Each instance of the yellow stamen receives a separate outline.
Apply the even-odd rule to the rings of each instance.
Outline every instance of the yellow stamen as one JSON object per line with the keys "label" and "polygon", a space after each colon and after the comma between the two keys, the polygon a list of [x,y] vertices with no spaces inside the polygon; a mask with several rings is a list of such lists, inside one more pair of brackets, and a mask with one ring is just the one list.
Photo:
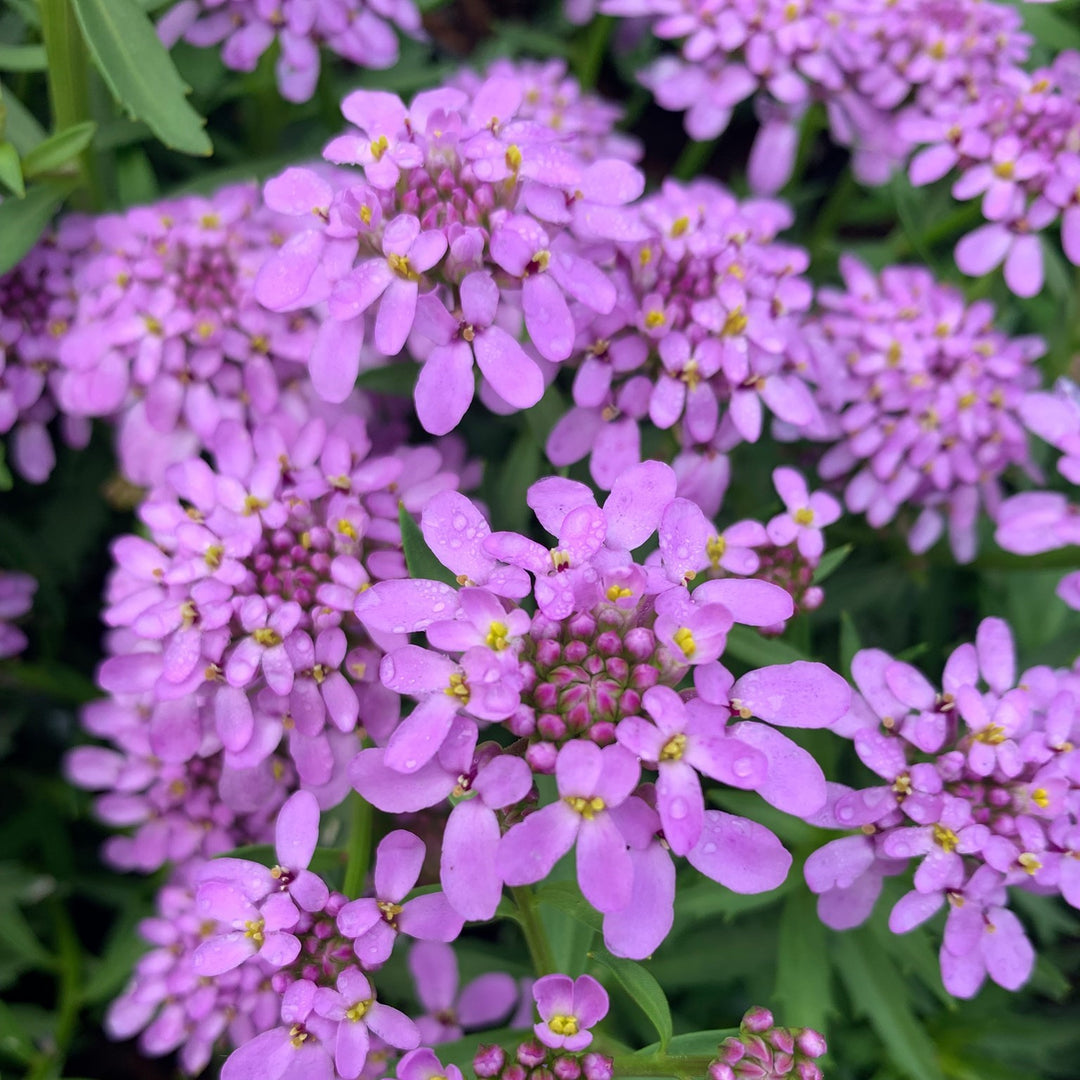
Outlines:
{"label": "yellow stamen", "polygon": [[956,833],[948,827],[939,824],[933,825],[933,837],[935,842],[947,853],[953,852],[959,843],[959,839]]}
{"label": "yellow stamen", "polygon": [[455,697],[459,699],[462,705],[467,704],[470,698],[470,693],[467,685],[465,681],[464,675],[457,673],[452,673],[449,678],[449,686],[443,691],[449,696]]}
{"label": "yellow stamen", "polygon": [[220,567],[224,551],[223,545],[209,545],[204,555],[204,561],[207,567],[211,569],[216,569]]}
{"label": "yellow stamen", "polygon": [[1005,741],[1006,737],[1004,728],[1000,725],[994,724],[990,724],[985,728],[974,736],[975,740],[990,745],[998,745]]}
{"label": "yellow stamen", "polygon": [[684,215],[675,220],[672,224],[670,231],[670,237],[677,238],[681,236],[689,229],[690,220],[688,216]]}
{"label": "yellow stamen", "polygon": [[356,1003],[346,1010],[345,1017],[352,1022],[357,1022],[361,1020],[370,1008],[373,1003],[373,999],[366,999]]}
{"label": "yellow stamen", "polygon": [[634,592],[627,587],[613,584],[606,591],[606,595],[609,601],[615,602],[620,599],[632,597]]}
{"label": "yellow stamen", "polygon": [[716,535],[706,542],[706,553],[713,567],[718,567],[722,558],[726,551],[727,541],[721,535]]}
{"label": "yellow stamen", "polygon": [[261,919],[245,921],[244,936],[257,944],[261,945],[264,940],[265,921]]}
{"label": "yellow stamen", "polygon": [[370,143],[370,150],[376,161],[379,161],[389,148],[389,141],[385,135],[381,135]]}
{"label": "yellow stamen", "polygon": [[809,507],[803,507],[796,510],[793,516],[796,523],[802,526],[808,526],[812,524],[814,520],[814,512]]}
{"label": "yellow stamen", "polygon": [[407,256],[403,256],[395,254],[390,254],[387,258],[387,262],[392,271],[400,277],[406,280],[414,282],[419,281],[420,275],[412,269]]}
{"label": "yellow stamen", "polygon": [[1018,858],[1019,865],[1030,875],[1034,875],[1043,865],[1034,853],[1024,852]]}
{"label": "yellow stamen", "polygon": [[662,310],[655,309],[648,312],[645,317],[645,324],[648,329],[654,329],[665,324],[667,320],[666,314]]}
{"label": "yellow stamen", "polygon": [[509,630],[505,623],[499,621],[495,621],[490,624],[489,631],[485,640],[488,647],[498,651],[504,651],[508,646],[508,638]]}
{"label": "yellow stamen", "polygon": [[258,511],[266,508],[269,504],[265,501],[253,495],[247,495],[244,500],[243,509],[245,516],[249,516]]}
{"label": "yellow stamen", "polygon": [[721,336],[727,337],[741,334],[745,329],[748,323],[748,319],[740,307],[736,307],[731,313],[729,313],[721,330]]}
{"label": "yellow stamen", "polygon": [[673,641],[682,651],[688,660],[697,652],[696,642],[690,629],[686,627],[680,627],[673,635]]}
{"label": "yellow stamen", "polygon": [[264,647],[273,647],[281,644],[282,640],[281,636],[277,631],[270,627],[260,627],[254,631],[253,636],[254,640],[260,645]]}
{"label": "yellow stamen", "polygon": [[554,1034],[562,1036],[573,1036],[579,1033],[579,1026],[577,1018],[572,1015],[559,1014],[552,1017],[548,1022],[548,1026]]}
{"label": "yellow stamen", "polygon": [[661,750],[660,761],[678,761],[682,759],[686,745],[686,735],[681,733],[671,737]]}
{"label": "yellow stamen", "polygon": [[568,796],[563,799],[574,810],[587,820],[593,820],[596,814],[604,810],[606,805],[603,799],[597,796],[590,798],[579,796]]}

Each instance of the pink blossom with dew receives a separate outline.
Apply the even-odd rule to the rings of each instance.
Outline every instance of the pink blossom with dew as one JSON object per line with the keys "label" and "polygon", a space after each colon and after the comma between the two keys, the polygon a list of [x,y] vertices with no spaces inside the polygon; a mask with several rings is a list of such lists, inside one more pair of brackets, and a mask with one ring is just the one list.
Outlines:
{"label": "pink blossom with dew", "polygon": [[[612,240],[635,240],[647,235],[632,205],[645,185],[625,145],[612,141],[613,156],[607,156],[598,128],[609,127],[617,113],[580,94],[572,124],[564,129],[560,113],[539,108],[557,69],[502,62],[484,77],[461,77],[466,93],[456,82],[418,94],[408,106],[389,92],[357,90],[344,99],[341,110],[353,126],[327,146],[323,155],[332,162],[361,170],[335,192],[311,170],[291,169],[267,185],[266,200],[281,211],[304,217],[302,229],[264,264],[255,283],[255,294],[271,311],[291,311],[328,300],[330,318],[317,335],[309,359],[313,385],[330,402],[340,402],[351,392],[362,363],[368,366],[406,350],[423,365],[416,387],[417,415],[430,432],[444,433],[454,429],[474,397],[473,361],[481,369],[481,398],[499,413],[534,406],[557,365],[570,357],[576,332],[571,306],[604,315],[615,307],[616,290],[611,278]],[[362,354],[364,340],[372,341],[373,354]],[[596,137],[577,140],[583,127]]]}
{"label": "pink blossom with dew", "polygon": [[535,982],[532,990],[540,1017],[533,1030],[545,1046],[572,1051],[581,1051],[592,1042],[592,1033],[589,1029],[599,1023],[607,1013],[609,1005],[608,995],[601,985],[589,975],[582,975],[575,980],[565,975],[554,974],[544,976]]}
{"label": "pink blossom with dew", "polygon": [[917,670],[877,650],[861,650],[851,664],[859,694],[835,731],[853,739],[860,760],[883,779],[884,785],[857,790],[831,784],[827,808],[811,820],[821,826],[859,831],[826,844],[808,858],[804,873],[812,891],[819,894],[819,916],[837,930],[856,925],[870,915],[884,876],[900,872],[913,859],[917,860],[912,889],[894,905],[889,919],[892,932],[906,933],[947,905],[949,912],[941,953],[942,975],[951,994],[972,997],[986,978],[1015,991],[1030,977],[1035,955],[1018,920],[1007,907],[1007,887],[1059,893],[1074,907],[1080,900],[1070,856],[1080,839],[1069,811],[1078,773],[1074,739],[1080,688],[1075,672],[1036,668],[1017,676],[1011,631],[1001,619],[988,618],[979,625],[975,642],[961,645],[949,656],[938,692]]}
{"label": "pink blossom with dew", "polygon": [[994,308],[984,300],[967,306],[958,290],[937,283],[928,271],[914,267],[888,267],[878,275],[847,255],[840,262],[846,290],[821,289],[815,350],[823,374],[818,403],[833,417],[832,445],[819,462],[819,473],[827,480],[845,479],[844,501],[851,512],[864,513],[875,528],[889,523],[906,505],[922,510],[908,532],[908,546],[919,553],[929,548],[947,527],[953,554],[962,562],[974,558],[979,507],[996,516],[1003,495],[1002,474],[1015,465],[1035,475],[1025,430],[1024,403],[1039,380],[1035,362],[1046,346],[1038,337],[1009,338],[993,327]]}
{"label": "pink blossom with dew", "polygon": [[26,254],[16,267],[0,277],[0,435],[10,435],[6,454],[20,476],[32,483],[43,483],[50,475],[55,463],[55,451],[49,428],[57,418],[63,442],[80,450],[90,441],[90,420],[59,408],[57,396],[58,382],[62,377],[59,360],[61,342],[71,327],[78,301],[73,280],[76,255],[89,240],[91,219],[73,215],[65,219]]}
{"label": "pink blossom with dew", "polygon": [[36,580],[27,574],[11,572],[0,572],[0,659],[5,659],[17,655],[26,648],[27,642],[25,634],[14,624],[15,620],[28,613],[31,609],[37,586]]}
{"label": "pink blossom with dew", "polygon": [[[703,809],[700,776],[753,790],[786,812],[815,814],[827,800],[824,776],[809,755],[771,725],[829,726],[849,709],[850,689],[823,665],[805,663],[754,670],[737,681],[717,663],[734,622],[775,625],[794,614],[793,598],[781,586],[755,579],[704,580],[691,594],[680,572],[665,573],[665,563],[635,563],[633,555],[660,526],[663,556],[675,570],[677,546],[663,540],[676,488],[671,468],[653,461],[636,466],[619,479],[601,507],[587,485],[552,476],[531,485],[526,498],[556,542],[554,548],[513,533],[490,533],[484,515],[464,497],[448,492],[434,499],[422,527],[430,548],[464,585],[458,588],[431,579],[379,581],[356,599],[355,613],[371,634],[424,633],[428,642],[391,649],[380,667],[384,687],[417,700],[413,710],[378,745],[359,751],[348,776],[361,796],[386,813],[414,812],[454,799],[443,837],[440,868],[446,898],[460,915],[473,920],[493,917],[505,885],[538,881],[576,845],[578,876],[588,901],[603,913],[606,945],[620,956],[649,956],[673,925],[674,850],[701,871],[738,892],[773,889],[786,875],[791,858],[768,830],[739,817]],[[559,799],[536,808],[533,773],[554,773]],[[499,724],[521,740],[507,751],[479,739],[488,725]],[[696,687],[684,700],[673,689],[693,669]],[[658,771],[656,789],[640,784],[641,767]],[[533,594],[540,610],[528,615],[518,602]]]}
{"label": "pink blossom with dew", "polygon": [[73,417],[106,416],[115,419],[121,472],[139,486],[157,484],[168,466],[209,444],[219,423],[228,420],[253,425],[280,411],[307,413],[302,377],[319,321],[308,309],[285,316],[265,310],[254,299],[251,286],[261,265],[297,230],[291,218],[268,209],[254,185],[234,185],[209,196],[174,199],[92,219],[85,245],[90,249],[73,274],[70,325],[60,339],[56,392],[60,407]]}
{"label": "pink blossom with dew", "polygon": [[374,968],[389,958],[399,933],[424,941],[450,942],[460,934],[464,919],[453,910],[442,893],[427,893],[407,901],[406,897],[419,878],[425,854],[424,842],[408,831],[398,829],[388,834],[380,842],[376,851],[374,873],[375,895],[350,901],[337,913],[337,926],[342,935],[352,940],[355,954],[365,968]]}
{"label": "pink blossom with dew", "polygon": [[322,48],[358,67],[374,69],[392,68],[399,56],[398,31],[415,38],[423,38],[420,15],[412,0],[373,2],[366,0],[320,0],[316,5],[299,0],[180,0],[158,20],[158,35],[168,48],[181,39],[192,45],[205,48],[221,45],[221,58],[226,67],[243,72],[253,71],[262,55],[275,44],[278,50],[275,72],[279,92],[287,101],[304,102],[313,96],[321,69],[320,52]]}
{"label": "pink blossom with dew", "polygon": [[684,186],[668,179],[659,192],[641,201],[638,212],[648,234],[640,240],[619,244],[616,268],[617,299],[611,311],[597,316],[582,307],[576,314],[574,406],[554,427],[545,446],[550,460],[560,467],[589,456],[592,479],[604,489],[641,457],[639,424],[647,415],[656,426],[673,431],[684,449],[681,470],[686,474],[695,461],[724,462],[722,455],[741,442],[756,442],[761,434],[766,409],[796,432],[813,433],[822,422],[811,388],[817,376],[800,325],[812,298],[811,286],[800,276],[809,263],[805,251],[776,241],[777,232],[791,223],[791,210],[783,203],[752,199],[742,204],[714,180],[698,180]]}

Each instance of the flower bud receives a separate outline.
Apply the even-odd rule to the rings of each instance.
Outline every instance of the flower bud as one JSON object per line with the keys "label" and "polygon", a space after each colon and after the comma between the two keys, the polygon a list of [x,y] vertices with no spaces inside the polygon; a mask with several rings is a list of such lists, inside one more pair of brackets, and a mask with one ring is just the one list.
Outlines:
{"label": "flower bud", "polygon": [[499,1045],[489,1045],[481,1044],[478,1048],[473,1060],[473,1069],[477,1076],[483,1078],[490,1078],[498,1076],[505,1064],[506,1058],[505,1051]]}
{"label": "flower bud", "polygon": [[516,1054],[517,1061],[522,1065],[529,1068],[535,1068],[545,1062],[547,1057],[547,1049],[537,1039],[531,1039],[519,1045]]}

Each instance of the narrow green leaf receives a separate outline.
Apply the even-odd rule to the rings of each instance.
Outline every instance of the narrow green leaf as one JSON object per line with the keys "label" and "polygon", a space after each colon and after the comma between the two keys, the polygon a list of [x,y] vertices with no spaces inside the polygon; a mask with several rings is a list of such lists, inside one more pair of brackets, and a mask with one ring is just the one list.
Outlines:
{"label": "narrow green leaf", "polygon": [[0,129],[0,134],[12,142],[21,155],[27,153],[39,142],[45,138],[44,130],[32,114],[12,92],[9,88],[0,83],[0,97],[3,107],[3,125]]}
{"label": "narrow green leaf", "polygon": [[654,1026],[659,1037],[661,1051],[665,1051],[673,1035],[673,1024],[670,1009],[664,992],[656,978],[640,963],[614,956],[604,948],[599,948],[590,953],[590,957],[611,971],[617,981],[635,1002]]}
{"label": "narrow green leaf", "polygon": [[560,910],[597,932],[602,930],[602,916],[584,900],[577,885],[572,882],[553,881],[543,885],[537,891],[537,900],[543,904],[547,904]]}
{"label": "narrow green leaf", "polygon": [[809,659],[801,651],[785,641],[775,638],[766,637],[754,629],[737,624],[728,632],[725,652],[746,664],[755,667],[789,663]]}
{"label": "narrow green leaf", "polygon": [[186,100],[187,87],[181,79],[169,54],[159,39],[151,21],[136,0],[72,0],[73,8],[96,66],[117,100],[133,118],[143,120],[166,146],[188,154],[205,155],[212,153],[212,144],[204,129],[204,121]]}
{"label": "narrow green leaf", "polygon": [[[740,1029],[733,1027],[722,1029],[708,1029],[675,1036],[670,1041],[665,1051],[671,1056],[701,1056],[718,1053],[719,1045],[724,1039],[738,1034]],[[632,1058],[644,1058],[653,1056],[662,1049],[659,1043],[654,1043],[635,1052]]]}
{"label": "narrow green leaf", "polygon": [[10,199],[0,203],[0,234],[4,241],[0,248],[0,275],[13,268],[33,245],[44,230],[63,200],[76,184],[69,181],[38,184],[30,188],[23,199]]}
{"label": "narrow green leaf", "polygon": [[0,181],[15,195],[20,199],[25,197],[25,188],[23,180],[23,170],[21,165],[18,151],[9,140],[0,141]]}
{"label": "narrow green leaf", "polygon": [[813,575],[813,584],[820,584],[833,574],[848,557],[853,549],[853,544],[849,543],[836,548],[826,551],[822,557],[820,562]]}
{"label": "narrow green leaf", "polygon": [[35,1055],[35,1049],[29,1034],[12,1011],[0,1000],[0,1053],[16,1060],[23,1064],[28,1064]]}
{"label": "narrow green leaf", "polygon": [[830,953],[842,977],[855,1012],[866,1017],[883,1042],[895,1066],[911,1080],[944,1080],[937,1048],[913,1011],[906,992],[905,980],[887,955],[883,954],[865,928],[835,935]]}
{"label": "narrow green leaf", "polygon": [[403,548],[410,577],[418,579],[442,581],[454,587],[458,585],[455,576],[438,559],[427,545],[419,526],[413,517],[402,504],[399,508],[399,522],[401,530]]}
{"label": "narrow green leaf", "polygon": [[36,968],[49,969],[53,968],[53,959],[34,933],[20,909],[12,903],[0,904],[0,943],[22,960]]}
{"label": "narrow green leaf", "polygon": [[95,123],[88,121],[73,126],[50,136],[31,150],[23,159],[23,172],[28,179],[45,173],[56,171],[76,157],[92,142],[96,129]]}
{"label": "narrow green leaf", "polygon": [[855,654],[862,648],[861,639],[853,619],[846,610],[840,613],[840,631],[839,648],[842,671],[850,674],[852,660]]}
{"label": "narrow green leaf", "polygon": [[19,72],[44,71],[47,66],[46,54],[43,45],[14,45],[0,43],[0,71]]}
{"label": "narrow green leaf", "polygon": [[825,929],[817,915],[815,898],[802,886],[790,893],[785,901],[779,927],[777,966],[777,983],[773,996],[783,1004],[784,1024],[811,1027],[822,1033],[827,1032],[832,1006],[831,974]]}

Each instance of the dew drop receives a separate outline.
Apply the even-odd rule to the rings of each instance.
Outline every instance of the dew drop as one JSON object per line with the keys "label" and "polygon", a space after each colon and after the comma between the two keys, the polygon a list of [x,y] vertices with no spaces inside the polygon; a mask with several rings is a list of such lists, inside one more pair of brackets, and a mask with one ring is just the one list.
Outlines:
{"label": "dew drop", "polygon": [[688,808],[686,802],[681,798],[676,798],[672,803],[670,809],[671,817],[676,820],[681,820],[685,818],[688,812]]}
{"label": "dew drop", "polygon": [[463,514],[459,513],[454,515],[452,522],[452,526],[455,530],[460,531],[464,530],[468,523],[466,516]]}
{"label": "dew drop", "polygon": [[382,678],[389,682],[394,679],[396,672],[396,667],[391,657],[388,655],[382,660],[381,669]]}
{"label": "dew drop", "polygon": [[417,763],[415,759],[409,759],[404,762],[404,766],[406,771],[412,771],[416,769]]}
{"label": "dew drop", "polygon": [[733,765],[733,771],[735,775],[741,778],[747,777],[753,770],[753,762],[748,758],[744,757],[736,760]]}
{"label": "dew drop", "polygon": [[707,855],[711,855],[715,853],[717,849],[717,845],[711,841],[703,845],[702,852]]}

